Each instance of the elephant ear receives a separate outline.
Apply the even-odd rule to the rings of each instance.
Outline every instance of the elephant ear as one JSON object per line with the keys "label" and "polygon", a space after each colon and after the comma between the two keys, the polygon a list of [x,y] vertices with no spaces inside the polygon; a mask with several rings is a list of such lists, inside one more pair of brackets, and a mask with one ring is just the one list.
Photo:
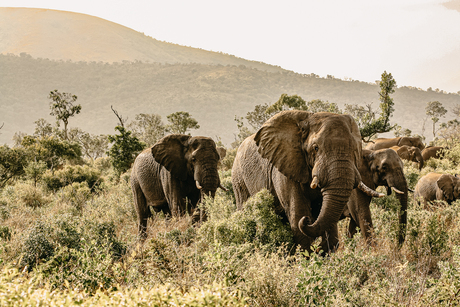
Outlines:
{"label": "elephant ear", "polygon": [[449,176],[445,174],[441,176],[440,177],[436,183],[439,188],[443,193],[447,200],[453,200],[453,192],[454,184],[450,174]]}
{"label": "elephant ear", "polygon": [[291,179],[301,183],[307,183],[310,176],[307,163],[306,154],[302,148],[302,139],[306,138],[309,129],[308,120],[311,113],[303,111],[284,111],[275,115],[271,118],[259,129],[254,138],[255,142],[258,147],[258,151],[262,157],[268,159],[282,174]]}
{"label": "elephant ear", "polygon": [[192,137],[188,135],[175,134],[171,134],[163,138],[154,145],[151,149],[152,154],[155,160],[169,171],[173,177],[177,178],[183,181],[187,179],[187,162],[185,158],[185,150],[188,145],[188,141]]}

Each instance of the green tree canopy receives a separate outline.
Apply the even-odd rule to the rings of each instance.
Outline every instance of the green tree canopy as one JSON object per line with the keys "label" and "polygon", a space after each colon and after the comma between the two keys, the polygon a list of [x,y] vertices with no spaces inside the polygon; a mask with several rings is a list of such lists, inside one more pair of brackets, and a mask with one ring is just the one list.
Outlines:
{"label": "green tree canopy", "polygon": [[436,124],[440,119],[440,117],[444,117],[447,112],[447,108],[446,110],[443,105],[438,101],[431,101],[429,102],[428,102],[425,109],[427,117],[430,117],[433,123],[432,128],[433,137],[436,137],[436,132],[437,132],[436,128]]}
{"label": "green tree canopy", "polygon": [[69,118],[75,115],[80,113],[81,109],[81,105],[74,105],[78,97],[69,93],[61,93],[57,91],[59,90],[55,90],[50,92],[49,97],[52,101],[50,104],[50,108],[51,110],[50,115],[55,116],[57,120],[56,123],[59,128],[60,121],[62,121],[64,125],[64,139],[67,140],[67,130]]}
{"label": "green tree canopy", "polygon": [[108,141],[113,144],[107,153],[110,158],[111,158],[111,162],[118,176],[125,172],[130,168],[136,157],[145,147],[145,145],[143,142],[139,141],[137,137],[132,135],[132,132],[119,125],[114,128],[120,134],[112,135],[108,135]]}
{"label": "green tree canopy", "polygon": [[200,127],[195,119],[191,117],[191,116],[188,112],[180,111],[171,114],[167,116],[167,118],[170,123],[167,127],[168,131],[172,133],[184,134],[190,129],[199,129]]}
{"label": "green tree canopy", "polygon": [[137,137],[149,147],[153,145],[160,139],[165,136],[166,132],[166,127],[163,122],[160,115],[156,114],[148,114],[140,113],[135,116],[135,120],[128,125],[128,128],[132,130],[133,135]]}

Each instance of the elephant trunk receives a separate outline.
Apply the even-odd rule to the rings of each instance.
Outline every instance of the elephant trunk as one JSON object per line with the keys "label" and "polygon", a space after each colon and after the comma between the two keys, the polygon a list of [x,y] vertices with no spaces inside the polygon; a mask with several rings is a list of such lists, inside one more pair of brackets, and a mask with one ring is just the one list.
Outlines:
{"label": "elephant trunk", "polygon": [[301,232],[310,237],[315,238],[322,235],[326,231],[330,230],[339,220],[345,206],[351,193],[351,189],[350,188],[348,195],[336,195],[327,193],[323,194],[323,206],[319,215],[317,219],[314,223],[310,225],[307,217],[303,217],[299,222],[299,228]]}
{"label": "elephant trunk", "polygon": [[406,180],[402,172],[396,176],[396,180],[387,180],[388,186],[396,192],[396,196],[400,204],[399,219],[399,229],[398,240],[400,245],[404,244],[405,239],[407,220],[407,208],[408,188]]}
{"label": "elephant trunk", "polygon": [[[356,187],[361,180],[358,170],[356,168],[351,162],[342,160],[341,160],[325,165],[329,165],[328,170],[324,173],[327,175],[319,177],[319,186],[322,187],[322,192],[323,198],[321,210],[318,217],[314,223],[310,225],[307,217],[303,217],[299,222],[299,229],[306,235],[314,238],[320,236],[326,231],[332,228],[339,220],[344,208],[347,203],[353,188]],[[318,169],[318,174],[322,174],[321,173]]]}
{"label": "elephant trunk", "polygon": [[194,178],[196,186],[201,192],[203,194],[214,196],[217,189],[220,185],[220,181],[218,172],[216,168],[211,167],[207,167],[205,164],[200,167],[195,167]]}
{"label": "elephant trunk", "polygon": [[417,153],[416,156],[416,160],[419,164],[419,170],[421,170],[423,168],[424,164],[424,160],[421,153]]}

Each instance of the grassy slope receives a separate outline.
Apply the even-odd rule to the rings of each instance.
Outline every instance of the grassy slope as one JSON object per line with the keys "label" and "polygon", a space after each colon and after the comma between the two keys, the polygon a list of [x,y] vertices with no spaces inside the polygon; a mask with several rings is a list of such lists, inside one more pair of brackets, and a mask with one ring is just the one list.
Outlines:
{"label": "grassy slope", "polygon": [[[8,143],[15,132],[32,133],[35,119],[44,118],[50,122],[55,120],[49,114],[49,91],[56,89],[78,95],[78,101],[83,107],[81,114],[71,119],[70,126],[76,126],[94,134],[112,133],[117,121],[110,108],[111,104],[124,117],[134,120],[134,115],[140,113],[158,113],[166,120],[166,115],[178,111],[188,111],[197,120],[202,128],[192,133],[222,138],[223,142],[228,145],[232,142],[237,131],[234,116],[243,116],[256,105],[275,102],[282,93],[301,95],[305,100],[320,99],[337,103],[341,108],[346,104],[372,104],[374,108],[378,108],[378,86],[362,82],[349,82],[336,79],[325,79],[287,72],[272,72],[262,71],[245,66],[189,64],[115,63],[115,64],[54,61],[24,57],[0,55],[0,105],[3,113],[0,121],[5,123],[0,139],[0,143]],[[396,110],[391,121],[420,134],[425,105],[428,101],[439,100],[448,110],[460,102],[460,96],[456,94],[446,94],[406,88],[399,88],[393,95]]]}

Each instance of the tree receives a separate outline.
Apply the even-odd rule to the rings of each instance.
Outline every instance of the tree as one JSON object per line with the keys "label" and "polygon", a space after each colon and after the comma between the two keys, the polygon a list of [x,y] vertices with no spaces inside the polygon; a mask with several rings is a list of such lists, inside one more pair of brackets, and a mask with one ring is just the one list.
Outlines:
{"label": "tree", "polygon": [[142,141],[149,147],[153,145],[160,139],[165,136],[166,132],[166,127],[161,119],[161,116],[157,114],[146,114],[142,113],[135,116],[135,121],[131,122],[127,127],[132,130],[133,135],[137,137]]}
{"label": "tree", "polygon": [[24,148],[18,147],[11,148],[6,145],[2,145],[4,146],[0,146],[0,187],[4,187],[9,181],[15,178],[22,176],[24,173],[24,168],[28,162],[28,156]]}
{"label": "tree", "polygon": [[50,104],[50,108],[51,110],[50,115],[55,116],[57,120],[56,123],[59,128],[60,122],[61,120],[64,125],[64,140],[67,140],[67,130],[69,118],[75,115],[80,113],[81,109],[81,105],[74,105],[75,101],[77,100],[77,96],[69,93],[61,93],[57,91],[59,90],[55,90],[50,92],[49,97],[52,101]]}
{"label": "tree", "polygon": [[170,123],[167,127],[168,131],[172,133],[184,134],[190,129],[199,129],[200,127],[195,119],[191,117],[191,116],[188,112],[180,111],[171,114],[167,116],[167,118]]}
{"label": "tree", "polygon": [[82,154],[80,145],[77,143],[59,139],[55,136],[47,136],[40,138],[27,135],[22,138],[21,146],[26,149],[30,156],[34,158],[35,161],[44,161],[51,170],[53,170],[58,166],[62,165],[66,161],[71,161],[81,163]]}
{"label": "tree", "polygon": [[108,146],[109,141],[107,135],[102,134],[100,135],[95,135],[84,132],[79,138],[79,142],[82,148],[82,151],[85,156],[90,159],[93,160],[103,156],[107,152]]}
{"label": "tree", "polygon": [[125,172],[130,168],[136,157],[145,147],[145,144],[139,141],[137,137],[131,135],[132,133],[131,131],[127,130],[123,127],[118,125],[114,129],[119,132],[119,134],[113,135],[108,135],[108,139],[110,143],[113,143],[111,147],[107,153],[111,160],[112,164],[118,176]]}
{"label": "tree", "polygon": [[[362,117],[355,118],[360,130],[362,141],[369,142],[372,137],[379,133],[383,133],[391,131],[395,126],[390,124],[390,119],[394,110],[394,104],[393,100],[390,96],[390,94],[394,93],[396,86],[396,82],[391,74],[384,71],[381,76],[379,98],[381,102],[379,106],[380,108],[380,116],[376,119],[377,113],[373,111],[370,105],[367,105],[367,109],[356,106],[349,107],[349,111],[355,112]],[[354,115],[351,113],[347,113],[349,114]]]}
{"label": "tree", "polygon": [[113,143],[107,154],[111,158],[111,162],[118,176],[125,172],[130,168],[136,157],[145,147],[145,144],[139,140],[136,136],[133,136],[131,131],[125,129],[124,124],[125,120],[118,114],[118,112],[111,107],[113,111],[119,120],[120,125],[115,126],[115,130],[119,132],[119,134],[107,136],[110,143]]}
{"label": "tree", "polygon": [[428,101],[426,108],[425,107],[427,117],[431,117],[431,119],[433,123],[432,129],[433,137],[436,137],[436,133],[437,131],[435,128],[437,122],[439,121],[440,117],[444,117],[447,112],[447,111],[439,101],[430,101],[429,103]]}
{"label": "tree", "polygon": [[53,133],[53,129],[50,123],[48,123],[45,119],[41,118],[34,122],[36,126],[35,128],[34,135],[35,136],[40,137],[51,136]]}

